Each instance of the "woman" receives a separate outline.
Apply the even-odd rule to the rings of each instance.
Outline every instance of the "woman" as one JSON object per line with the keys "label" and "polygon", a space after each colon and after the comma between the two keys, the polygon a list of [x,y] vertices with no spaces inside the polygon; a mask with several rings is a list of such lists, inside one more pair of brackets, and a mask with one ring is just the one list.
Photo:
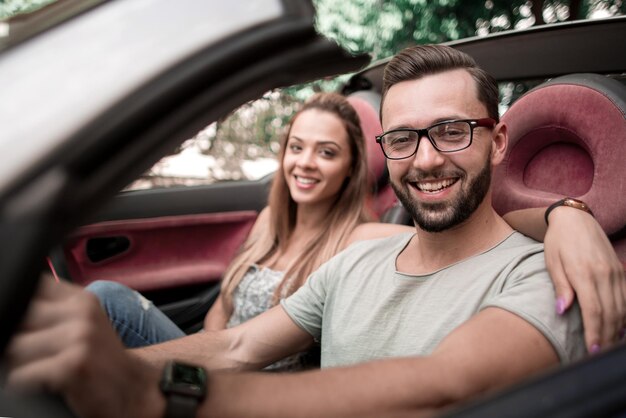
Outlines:
{"label": "woman", "polygon": [[[279,155],[280,167],[273,182],[269,197],[269,205],[260,214],[242,251],[226,272],[221,294],[205,319],[205,330],[214,330],[237,325],[272,307],[280,298],[288,296],[302,285],[311,272],[346,246],[354,228],[368,219],[363,202],[366,194],[367,172],[364,141],[357,113],[343,96],[332,93],[322,93],[312,97],[295,116],[288,133],[283,141]],[[296,356],[273,365],[282,368],[296,365],[301,356]]]}
{"label": "woman", "polygon": [[[244,246],[227,271],[222,284],[222,292],[204,320],[204,331],[217,330],[237,325],[263,312],[276,304],[278,300],[291,294],[303,284],[308,275],[354,240],[381,237],[413,228],[387,224],[368,224],[357,227],[368,220],[364,202],[367,186],[365,148],[364,140],[357,114],[344,97],[333,93],[320,93],[308,100],[293,118],[288,133],[282,140],[279,157],[280,167],[275,176],[269,198],[269,204],[260,214]],[[114,326],[128,347],[138,347],[181,337],[185,335],[173,322],[140,295],[121,285],[110,282],[95,282],[87,288],[98,296]],[[506,219],[529,232],[543,222],[542,211],[531,214],[531,210]],[[304,368],[308,363],[306,354],[298,354],[274,364],[270,368],[283,370]],[[553,246],[558,253],[561,243]]]}

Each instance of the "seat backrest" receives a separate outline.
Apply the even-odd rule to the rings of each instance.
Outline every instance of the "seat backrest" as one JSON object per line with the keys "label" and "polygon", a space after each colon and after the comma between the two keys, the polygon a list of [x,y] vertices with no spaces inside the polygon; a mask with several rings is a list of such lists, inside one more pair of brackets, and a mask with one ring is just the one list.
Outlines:
{"label": "seat backrest", "polygon": [[378,219],[382,219],[387,212],[396,204],[397,199],[388,181],[388,175],[385,158],[380,147],[376,142],[375,136],[382,133],[382,129],[379,118],[380,95],[372,91],[360,91],[348,96],[348,100],[355,109],[359,116],[366,144],[366,151],[368,163],[368,182],[370,186],[371,194],[368,198],[368,204],[372,212]]}
{"label": "seat backrest", "polygon": [[626,265],[626,86],[615,80],[596,74],[574,74],[553,79],[533,89],[517,100],[501,119],[508,125],[509,145],[505,160],[493,173],[493,205],[499,213],[530,207],[546,206],[563,197],[576,197],[589,204],[596,218],[611,240],[622,262]]}

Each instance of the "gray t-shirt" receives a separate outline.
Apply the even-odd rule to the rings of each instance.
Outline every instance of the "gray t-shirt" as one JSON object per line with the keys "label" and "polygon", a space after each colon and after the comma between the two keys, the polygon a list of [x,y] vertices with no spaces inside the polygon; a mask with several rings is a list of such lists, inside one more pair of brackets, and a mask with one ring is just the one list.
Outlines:
{"label": "gray t-shirt", "polygon": [[554,347],[561,361],[568,362],[583,357],[585,350],[581,318],[577,305],[564,316],[556,315],[554,287],[546,270],[542,245],[519,233],[514,233],[490,250],[448,266],[431,274],[413,275],[397,272],[395,265],[396,258],[414,236],[409,233],[382,239],[356,243],[326,263],[310,277],[302,288],[280,303],[295,323],[321,342],[321,367],[348,365],[381,358],[430,354],[447,335],[472,316],[487,307],[499,307],[518,315],[537,328]]}

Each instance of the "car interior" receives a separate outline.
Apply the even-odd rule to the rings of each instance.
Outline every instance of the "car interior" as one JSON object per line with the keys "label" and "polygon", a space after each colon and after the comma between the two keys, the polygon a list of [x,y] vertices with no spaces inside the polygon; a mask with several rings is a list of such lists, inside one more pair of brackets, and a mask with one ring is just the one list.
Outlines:
{"label": "car interior", "polygon": [[[519,209],[546,206],[565,196],[577,197],[588,203],[607,234],[626,269],[626,200],[616,198],[615,190],[626,186],[615,184],[624,170],[623,158],[626,153],[626,84],[598,74],[582,73],[557,77],[542,83],[515,101],[501,119],[509,126],[509,147],[506,158],[493,174],[493,205],[500,214]],[[251,227],[257,212],[243,210],[214,215],[195,215],[123,222],[108,221],[80,228],[65,245],[65,255],[72,278],[107,278],[108,274],[119,274],[129,278],[125,283],[140,290],[147,285],[147,294],[158,295],[154,290],[159,278],[169,275],[191,277],[215,277],[209,288],[189,287],[197,293],[192,304],[189,300],[167,303],[160,307],[188,333],[200,330],[203,318],[218,294],[220,275]],[[626,362],[626,352],[623,348],[608,353],[602,360],[606,366],[600,369],[597,363],[581,362],[564,373],[543,375],[503,392],[496,399],[478,400],[445,416],[451,418],[467,418],[490,416],[524,417],[547,416],[587,417],[592,416],[619,417],[625,394],[624,376],[612,365]],[[359,115],[366,140],[370,189],[368,204],[374,216],[382,222],[411,224],[410,216],[398,202],[389,185],[384,156],[373,138],[382,131],[379,118],[380,94],[369,89],[350,93],[348,99]],[[142,270],[135,276],[130,268],[111,260],[112,273],[98,266],[100,251],[88,251],[102,233],[116,235],[116,239],[143,242],[179,241],[181,252],[177,257],[187,257],[184,267],[172,253],[159,256],[155,246],[138,249],[149,259],[166,258],[172,267],[148,278]],[[221,265],[213,268],[205,257],[206,251],[219,251]],[[547,401],[528,404],[528,397],[543,398]],[[109,248],[119,246],[118,241],[98,244]],[[574,373],[586,376],[581,389],[581,378],[571,379]],[[214,240],[214,222],[222,226]],[[183,228],[193,228],[194,234],[185,233]],[[271,177],[262,181],[267,188]]]}
{"label": "car interior", "polygon": [[[219,283],[226,268],[245,239],[258,213],[264,206],[272,175],[260,180],[220,183],[206,187],[141,190],[121,193],[66,238],[62,246],[54,249],[51,258],[60,275],[82,285],[98,280],[115,280],[142,292],[189,334],[201,328],[203,318],[219,293]],[[589,203],[626,267],[626,210],[622,199],[615,199],[615,173],[619,172],[622,150],[613,142],[603,147],[607,137],[623,138],[624,84],[603,75],[584,73],[552,79],[517,100],[502,118],[510,127],[511,142],[507,159],[494,173],[494,206],[499,213],[530,207],[546,206],[564,196],[578,197]],[[381,63],[354,75],[342,90],[359,114],[366,139],[371,193],[367,203],[375,220],[410,225],[412,220],[397,200],[388,182],[385,160],[374,137],[382,131],[379,118],[380,97],[378,84]],[[460,46],[481,56],[480,44],[471,41]],[[540,69],[527,68],[524,77],[535,78]],[[487,61],[498,73],[500,62]],[[603,120],[602,130],[597,128],[596,120]],[[555,72],[563,64],[555,61]],[[550,65],[540,71],[550,70]]]}
{"label": "car interior", "polygon": [[[626,137],[626,127],[623,123],[626,86],[615,80],[596,74],[587,73],[558,77],[540,85],[516,101],[502,118],[510,128],[510,145],[506,160],[494,173],[494,206],[500,214],[529,207],[544,207],[565,196],[577,197],[589,203],[626,267],[626,201],[613,199],[615,174],[621,168],[620,151],[616,151],[615,141],[603,147],[607,139]],[[95,280],[114,279],[146,294],[183,329],[190,333],[200,329],[203,318],[219,293],[219,282],[223,273],[247,235],[262,205],[257,203],[255,208],[222,212],[161,216],[153,218],[103,221],[80,228],[67,239],[63,248],[64,269],[75,282],[85,285]],[[366,140],[371,194],[367,200],[375,220],[410,225],[410,217],[397,200],[389,184],[385,160],[374,137],[382,132],[379,117],[380,94],[369,89],[350,93],[348,99],[359,115]],[[271,180],[271,175],[263,179],[253,196],[261,203]],[[241,188],[254,185],[244,183],[230,190],[235,193],[241,192]],[[147,195],[163,192],[143,191]],[[603,120],[599,130],[596,120]]]}
{"label": "car interior", "polygon": [[[142,292],[188,333],[199,331],[205,314],[219,294],[220,279],[266,202],[272,174],[260,179],[181,188],[117,192],[209,120],[216,120],[235,107],[272,88],[311,80],[330,72],[343,73],[365,67],[367,56],[349,56],[332,42],[321,40],[312,28],[312,9],[287,0],[284,15],[257,24],[211,48],[202,45],[179,56],[164,58],[162,67],[110,103],[98,115],[82,115],[81,125],[65,144],[55,145],[49,158],[31,166],[21,180],[0,187],[2,194],[0,237],[9,244],[0,256],[0,271],[4,277],[27,278],[20,282],[0,281],[0,318],[19,318],[23,314],[48,255],[58,275],[82,286],[99,279],[118,281]],[[470,54],[500,81],[547,80],[517,99],[502,117],[509,127],[509,150],[505,161],[494,173],[494,206],[499,213],[530,207],[546,206],[567,195],[587,202],[611,241],[626,270],[626,134],[626,54],[619,53],[626,45],[626,18],[531,28],[520,34],[507,33],[448,43]],[[445,416],[452,417],[623,417],[626,410],[626,346],[621,346],[557,373],[549,373]],[[379,110],[383,60],[355,73],[342,89],[359,115],[366,139],[371,194],[367,203],[376,219],[387,223],[412,224],[389,185],[385,159],[374,137],[381,132]],[[58,106],[81,112],[80,92],[69,91],[65,96],[59,93]],[[131,35],[155,26],[155,21],[139,25],[130,14],[125,22]],[[4,347],[16,324],[0,320],[0,347]],[[58,66],[39,77],[45,81],[63,76],[64,65]],[[34,92],[30,102],[15,101],[15,107],[26,107],[38,99]],[[97,8],[129,7],[112,1]],[[104,82],[93,94],[106,93]],[[110,78],[123,78],[123,68]],[[242,69],[242,55],[250,68]],[[80,38],[80,32],[69,32],[73,38]],[[173,14],[171,24],[181,26]],[[0,69],[10,61],[2,57]],[[28,416],[42,416],[39,409]],[[4,86],[8,96],[13,87]],[[18,406],[23,413],[30,406]]]}

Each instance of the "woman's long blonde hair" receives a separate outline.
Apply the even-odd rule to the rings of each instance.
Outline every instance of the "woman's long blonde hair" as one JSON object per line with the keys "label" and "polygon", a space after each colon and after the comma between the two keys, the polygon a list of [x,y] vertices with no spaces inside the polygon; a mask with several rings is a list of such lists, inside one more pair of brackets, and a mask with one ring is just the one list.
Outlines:
{"label": "woman's long blonde hair", "polygon": [[[275,291],[273,305],[281,298],[290,295],[302,285],[310,274],[344,247],[352,231],[356,226],[370,218],[364,203],[367,192],[367,164],[364,138],[357,113],[344,96],[334,93],[318,93],[305,102],[302,107],[291,120],[291,125],[301,113],[313,109],[331,113],[341,120],[347,132],[351,150],[351,170],[326,218],[328,220],[318,233],[311,239],[301,255],[294,260],[287,268],[282,281]],[[222,290],[224,306],[227,311],[232,312],[232,294],[251,265],[266,261],[279,250],[284,250],[294,230],[296,221],[297,205],[290,194],[282,167],[286,145],[290,132],[291,126],[281,142],[279,156],[280,166],[275,174],[269,196],[270,222],[262,227],[255,236],[250,236],[226,272],[222,285]]]}

